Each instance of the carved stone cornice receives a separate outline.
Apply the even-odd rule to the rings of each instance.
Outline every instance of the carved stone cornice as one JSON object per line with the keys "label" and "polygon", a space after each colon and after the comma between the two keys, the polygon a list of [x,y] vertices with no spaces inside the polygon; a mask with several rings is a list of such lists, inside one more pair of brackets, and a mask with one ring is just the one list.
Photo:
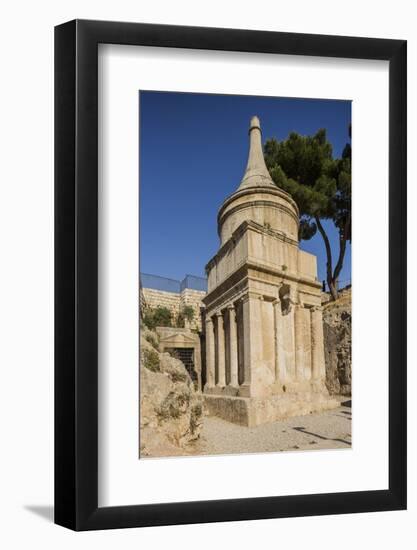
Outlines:
{"label": "carved stone cornice", "polygon": [[298,247],[298,242],[295,240],[289,237],[284,233],[265,227],[258,223],[253,221],[243,221],[237,228],[229,239],[225,242],[214,256],[208,262],[205,267],[206,274],[208,274],[214,265],[225,255],[226,255],[244,233],[248,230],[252,230],[262,234],[271,236],[281,241]]}

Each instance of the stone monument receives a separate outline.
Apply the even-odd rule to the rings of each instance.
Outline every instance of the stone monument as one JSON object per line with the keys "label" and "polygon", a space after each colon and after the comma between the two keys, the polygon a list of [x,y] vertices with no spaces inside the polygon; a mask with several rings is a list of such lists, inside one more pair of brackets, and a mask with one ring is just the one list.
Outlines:
{"label": "stone monument", "polygon": [[218,252],[207,264],[208,292],[204,299],[205,363],[204,395],[209,413],[242,425],[251,426],[292,416],[305,414],[338,406],[338,402],[330,398],[325,385],[325,367],[321,299],[321,285],[317,279],[316,257],[299,249],[298,237],[299,221],[298,208],[291,196],[276,186],[269,175],[263,156],[259,118],[251,118],[249,133],[249,156],[246,170],[238,189],[223,202],[218,214],[218,231],[221,243]]}

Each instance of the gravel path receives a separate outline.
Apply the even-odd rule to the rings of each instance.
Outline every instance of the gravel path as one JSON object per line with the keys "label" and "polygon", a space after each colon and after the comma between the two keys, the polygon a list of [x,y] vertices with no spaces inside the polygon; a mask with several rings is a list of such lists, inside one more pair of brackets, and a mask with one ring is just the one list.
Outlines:
{"label": "gravel path", "polygon": [[294,417],[284,420],[251,428],[239,426],[215,417],[206,417],[198,447],[193,454],[222,454],[255,453],[271,451],[283,451],[306,450],[333,448],[351,448],[351,407],[342,406],[330,411],[303,416]]}

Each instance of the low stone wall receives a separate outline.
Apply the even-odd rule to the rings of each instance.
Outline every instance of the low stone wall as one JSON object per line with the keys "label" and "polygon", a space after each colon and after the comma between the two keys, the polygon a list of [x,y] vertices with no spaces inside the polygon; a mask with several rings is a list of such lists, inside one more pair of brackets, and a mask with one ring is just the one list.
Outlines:
{"label": "low stone wall", "polygon": [[310,392],[296,394],[282,394],[278,396],[273,396],[269,398],[257,398],[229,397],[204,394],[204,401],[208,414],[212,416],[216,416],[228,421],[244,426],[252,427],[288,418],[288,417],[306,415],[335,408],[339,406],[338,400],[320,393]]}

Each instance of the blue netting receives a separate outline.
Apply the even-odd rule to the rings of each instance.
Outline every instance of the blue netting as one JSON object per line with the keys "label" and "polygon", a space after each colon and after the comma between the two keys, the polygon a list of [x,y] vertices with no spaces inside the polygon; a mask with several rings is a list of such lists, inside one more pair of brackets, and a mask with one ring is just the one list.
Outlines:
{"label": "blue netting", "polygon": [[152,289],[178,293],[180,292],[180,281],[175,280],[167,278],[149,274],[141,273],[140,276],[141,280],[141,284],[143,288],[150,288]]}
{"label": "blue netting", "polygon": [[140,281],[142,288],[148,288],[170,292],[178,293],[187,288],[207,292],[207,279],[200,277],[188,275],[181,281],[150,274],[140,273]]}
{"label": "blue netting", "polygon": [[185,289],[185,288],[197,290],[207,292],[207,280],[206,278],[190,275],[186,275],[186,276],[181,282],[181,286],[180,284],[181,291]]}

